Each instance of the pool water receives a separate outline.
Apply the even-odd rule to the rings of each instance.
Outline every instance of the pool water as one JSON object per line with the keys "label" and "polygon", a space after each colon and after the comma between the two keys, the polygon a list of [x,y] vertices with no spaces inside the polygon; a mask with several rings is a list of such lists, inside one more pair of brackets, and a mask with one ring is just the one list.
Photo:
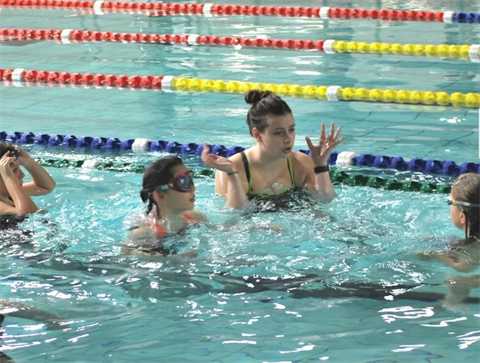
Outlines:
{"label": "pool water", "polygon": [[[280,212],[253,211],[239,212],[223,209],[224,201],[213,196],[214,184],[211,178],[196,179],[198,209],[206,213],[212,222],[171,240],[184,252],[196,250],[197,258],[154,258],[126,256],[120,251],[130,225],[145,211],[139,196],[140,174],[88,170],[47,168],[58,183],[52,194],[34,199],[44,212],[27,219],[21,226],[33,235],[20,235],[18,230],[2,231],[0,250],[0,298],[13,299],[64,316],[69,323],[60,330],[29,320],[6,317],[0,348],[17,362],[319,362],[474,362],[480,353],[479,304],[464,304],[453,310],[443,308],[437,297],[447,292],[442,282],[457,272],[437,262],[418,259],[416,251],[443,249],[450,239],[463,237],[450,223],[446,196],[336,185],[338,196],[329,206],[305,206]],[[229,80],[455,92],[478,92],[479,65],[467,61],[419,57],[303,53],[264,49],[245,49],[94,43],[61,45],[51,42],[37,42],[22,46],[0,45],[1,67],[112,74],[167,75]],[[249,146],[253,144],[245,123],[247,106],[240,95],[146,92],[129,90],[0,86],[3,130],[130,138],[143,138]],[[82,15],[74,11],[1,9],[0,20],[5,28],[70,29],[155,33],[255,36],[264,35],[286,39],[328,39],[425,44],[479,44],[480,38],[476,25],[242,17],[172,17],[148,18],[140,15],[114,14],[102,16]],[[478,110],[411,105],[338,102],[286,98],[298,122],[296,148],[305,147],[304,136],[317,137],[321,121],[336,120],[347,139],[337,150],[459,161],[478,160]],[[295,6],[422,9],[480,12],[477,1],[326,1],[296,1]],[[105,158],[114,157],[146,164],[162,154],[120,154],[30,146],[28,150],[35,157]],[[193,169],[201,168],[198,159],[186,162]],[[279,0],[260,3],[281,6],[289,3]],[[274,225],[283,226],[283,233],[267,228]],[[407,300],[406,290],[419,294]]]}

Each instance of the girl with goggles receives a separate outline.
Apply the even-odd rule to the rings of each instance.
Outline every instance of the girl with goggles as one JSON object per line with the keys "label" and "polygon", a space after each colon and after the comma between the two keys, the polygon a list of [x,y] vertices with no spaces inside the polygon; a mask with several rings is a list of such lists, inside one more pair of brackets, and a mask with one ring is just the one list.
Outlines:
{"label": "girl with goggles", "polygon": [[[204,214],[194,209],[195,205],[195,187],[191,173],[180,158],[175,156],[168,156],[154,162],[145,170],[142,189],[140,194],[143,202],[147,204],[147,221],[143,225],[132,230],[129,239],[131,243],[124,248],[124,252],[128,254],[161,255],[169,255],[176,254],[176,250],[164,247],[160,238],[172,233],[177,233],[207,220]],[[182,256],[189,257],[195,256],[196,252],[192,251]]]}
{"label": "girl with goggles", "polygon": [[[453,225],[465,232],[465,238],[454,245],[449,247],[449,251],[427,251],[419,254],[423,259],[435,258],[461,272],[469,272],[474,270],[480,263],[480,174],[466,173],[457,178],[453,184],[451,194],[447,201],[451,207],[450,212],[450,217]],[[444,300],[445,304],[451,306],[465,299],[469,294],[470,288],[480,287],[480,275],[472,275],[448,278],[445,283],[449,289],[449,293]]]}
{"label": "girl with goggles", "polygon": [[[186,228],[208,222],[207,216],[195,209],[195,187],[192,175],[179,157],[169,156],[158,160],[149,166],[145,171],[143,179],[143,187],[140,194],[143,202],[148,204],[146,213],[147,221],[140,226],[133,229],[130,235],[129,242],[124,248],[124,253],[146,255],[177,255],[177,249],[173,248],[168,249],[163,244],[165,235],[183,232]],[[270,226],[258,226],[246,227],[246,229],[264,229],[282,232],[283,228],[279,226],[274,225]],[[197,255],[193,250],[178,256],[189,257],[194,257]],[[244,227],[232,226],[228,229],[244,229]]]}

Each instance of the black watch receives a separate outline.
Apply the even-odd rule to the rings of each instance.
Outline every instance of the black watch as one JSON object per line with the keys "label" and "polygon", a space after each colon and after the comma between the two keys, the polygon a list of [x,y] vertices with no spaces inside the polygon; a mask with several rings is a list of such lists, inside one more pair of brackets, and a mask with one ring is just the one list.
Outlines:
{"label": "black watch", "polygon": [[318,166],[314,167],[314,171],[316,175],[317,174],[325,172],[329,172],[330,170],[330,169],[328,164],[324,166]]}

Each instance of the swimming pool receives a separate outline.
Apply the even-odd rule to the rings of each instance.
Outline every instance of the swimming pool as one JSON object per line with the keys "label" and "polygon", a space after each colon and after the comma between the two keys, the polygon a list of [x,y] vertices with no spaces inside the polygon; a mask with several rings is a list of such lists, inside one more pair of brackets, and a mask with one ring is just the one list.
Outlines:
{"label": "swimming pool", "polygon": [[[24,223],[24,228],[36,231],[32,239],[0,249],[1,298],[14,298],[38,308],[56,312],[71,320],[67,329],[50,331],[39,323],[7,317],[1,349],[17,361],[127,362],[134,361],[256,362],[305,361],[360,362],[401,361],[471,361],[479,355],[478,302],[459,312],[448,311],[435,302],[401,298],[402,286],[388,293],[375,294],[375,286],[418,285],[417,292],[444,293],[443,280],[456,272],[435,262],[418,260],[415,251],[442,248],[447,240],[460,234],[450,225],[445,196],[338,185],[339,196],[330,206],[272,213],[243,214],[222,209],[223,201],[212,197],[214,183],[210,178],[196,179],[199,210],[205,211],[215,224],[247,227],[258,224],[281,224],[286,232],[238,230],[204,227],[192,230],[177,241],[199,252],[198,258],[161,260],[122,256],[120,249],[129,217],[142,212],[139,195],[141,176],[131,173],[49,168],[58,185],[53,194],[35,200],[46,211]],[[464,61],[422,57],[311,53],[281,50],[102,43],[70,44],[38,42],[21,46],[1,45],[2,67],[111,74],[166,75],[242,81],[363,87],[455,92],[478,92],[479,65]],[[245,125],[246,105],[240,95],[226,94],[145,92],[115,89],[1,86],[2,128],[11,131],[157,139],[249,146],[252,142]],[[336,39],[372,42],[439,44],[477,44],[480,38],[475,24],[401,23],[360,20],[329,20],[265,17],[151,17],[123,14],[95,16],[60,10],[4,10],[0,14],[3,28],[72,29],[128,32],[249,36],[265,35],[285,39]],[[305,147],[303,135],[317,136],[320,121],[337,120],[347,138],[340,150],[457,161],[475,161],[478,156],[478,109],[358,102],[329,102],[310,99],[286,98],[297,119],[297,147]],[[322,1],[321,6],[418,9],[480,12],[480,6],[474,1],[360,1]],[[31,154],[40,157],[84,158],[89,156],[121,158],[143,164],[156,158],[160,153],[137,154],[28,146]],[[334,287],[342,283],[360,283],[366,285],[362,291],[381,300],[351,296],[335,297]],[[319,6],[317,2],[303,1],[294,6]],[[187,162],[193,169],[201,166],[193,157]],[[267,5],[286,5],[281,1],[269,1]]]}

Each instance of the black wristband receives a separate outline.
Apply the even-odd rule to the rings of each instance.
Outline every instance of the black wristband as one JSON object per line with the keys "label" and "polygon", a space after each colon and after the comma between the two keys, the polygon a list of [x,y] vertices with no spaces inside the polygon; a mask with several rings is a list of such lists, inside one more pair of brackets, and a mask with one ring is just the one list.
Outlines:
{"label": "black wristband", "polygon": [[314,173],[317,174],[330,171],[329,165],[328,164],[324,166],[318,166],[314,167]]}

